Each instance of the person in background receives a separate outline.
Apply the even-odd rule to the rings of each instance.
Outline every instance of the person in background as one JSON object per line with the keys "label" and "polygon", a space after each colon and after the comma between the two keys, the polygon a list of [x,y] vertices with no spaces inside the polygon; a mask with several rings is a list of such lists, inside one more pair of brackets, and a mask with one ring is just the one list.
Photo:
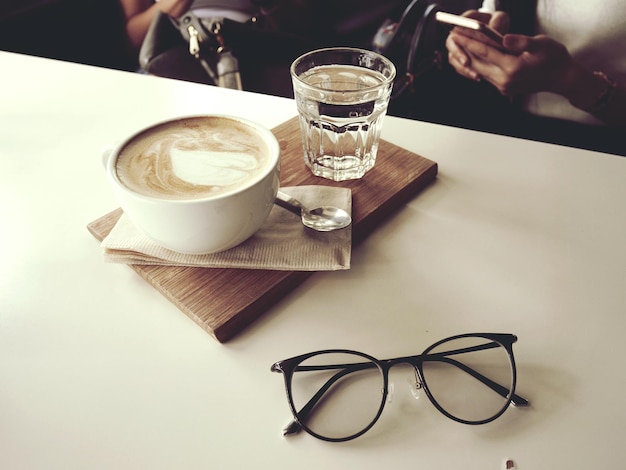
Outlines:
{"label": "person in background", "polygon": [[193,2],[193,0],[119,0],[126,18],[126,27],[127,35],[131,44],[134,49],[138,50],[141,46],[152,21],[155,15],[159,10],[173,17],[177,17],[185,13]]}
{"label": "person in background", "polygon": [[134,48],[139,49],[145,38],[151,23],[156,14],[159,10],[175,18],[179,17],[191,9],[197,17],[218,17],[227,18],[242,23],[249,21],[257,12],[259,8],[258,4],[264,3],[257,0],[120,0],[126,19],[127,34]]}
{"label": "person in background", "polygon": [[482,9],[468,11],[464,15],[481,20],[504,34],[503,51],[485,42],[475,33],[466,29],[454,28],[446,40],[450,63],[457,73],[472,80],[490,82],[502,95],[520,98],[522,110],[532,115],[579,123],[589,126],[613,127],[622,132],[626,125],[626,29],[626,3],[622,0],[608,0],[600,3],[583,0],[536,0],[536,35],[508,34],[512,18],[506,12],[494,10],[494,1],[485,1]]}

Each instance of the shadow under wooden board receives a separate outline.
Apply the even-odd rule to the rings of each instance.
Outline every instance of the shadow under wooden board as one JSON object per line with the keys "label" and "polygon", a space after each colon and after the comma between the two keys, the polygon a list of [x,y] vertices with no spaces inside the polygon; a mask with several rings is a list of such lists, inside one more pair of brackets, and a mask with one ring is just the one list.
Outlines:
{"label": "shadow under wooden board", "polygon": [[[220,342],[227,342],[313,273],[307,272],[160,266],[128,265],[133,269],[195,322]],[[281,145],[281,186],[318,185],[351,187],[353,202],[353,245],[363,239],[388,216],[404,204],[435,179],[438,169],[436,163],[385,141],[380,142],[376,166],[361,179],[339,183],[317,177],[304,165],[298,120],[294,118],[272,129]],[[106,237],[122,214],[120,208],[90,223],[87,229],[100,241]]]}

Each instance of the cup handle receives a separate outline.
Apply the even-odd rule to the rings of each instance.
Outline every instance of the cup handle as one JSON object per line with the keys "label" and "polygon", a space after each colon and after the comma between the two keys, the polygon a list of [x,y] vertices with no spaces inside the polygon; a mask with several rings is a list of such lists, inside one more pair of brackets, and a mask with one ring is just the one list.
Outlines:
{"label": "cup handle", "polygon": [[106,170],[108,162],[115,147],[114,145],[110,144],[102,148],[101,153],[101,163]]}

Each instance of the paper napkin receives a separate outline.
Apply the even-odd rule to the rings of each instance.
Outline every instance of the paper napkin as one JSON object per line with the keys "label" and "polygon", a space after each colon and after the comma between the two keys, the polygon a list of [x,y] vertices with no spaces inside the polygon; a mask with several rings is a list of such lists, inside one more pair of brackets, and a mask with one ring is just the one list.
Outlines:
{"label": "paper napkin", "polygon": [[[300,217],[292,212],[274,204],[270,214],[262,227],[250,238],[238,246],[222,252],[204,255],[192,255],[179,253],[159,246],[133,225],[131,221],[124,213],[102,243],[105,261],[117,263],[150,265],[182,266],[300,271],[325,271],[349,269],[350,265],[352,238],[352,226],[331,232],[317,232],[303,226]],[[312,208],[328,205],[336,206],[345,210],[351,214],[352,202],[351,189],[313,185],[281,188],[282,191],[299,200],[306,206]]]}

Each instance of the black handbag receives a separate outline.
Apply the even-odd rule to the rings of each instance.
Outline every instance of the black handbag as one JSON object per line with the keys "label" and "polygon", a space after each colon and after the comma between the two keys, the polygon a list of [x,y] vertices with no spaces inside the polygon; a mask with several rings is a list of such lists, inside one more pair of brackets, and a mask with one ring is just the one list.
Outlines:
{"label": "black handbag", "polygon": [[311,39],[276,30],[271,22],[260,16],[243,23],[224,18],[201,18],[191,11],[176,19],[160,12],[154,19],[140,50],[140,67],[149,74],[230,88],[241,89],[280,96],[292,97],[292,90],[289,72],[290,63],[301,54],[319,46]]}

